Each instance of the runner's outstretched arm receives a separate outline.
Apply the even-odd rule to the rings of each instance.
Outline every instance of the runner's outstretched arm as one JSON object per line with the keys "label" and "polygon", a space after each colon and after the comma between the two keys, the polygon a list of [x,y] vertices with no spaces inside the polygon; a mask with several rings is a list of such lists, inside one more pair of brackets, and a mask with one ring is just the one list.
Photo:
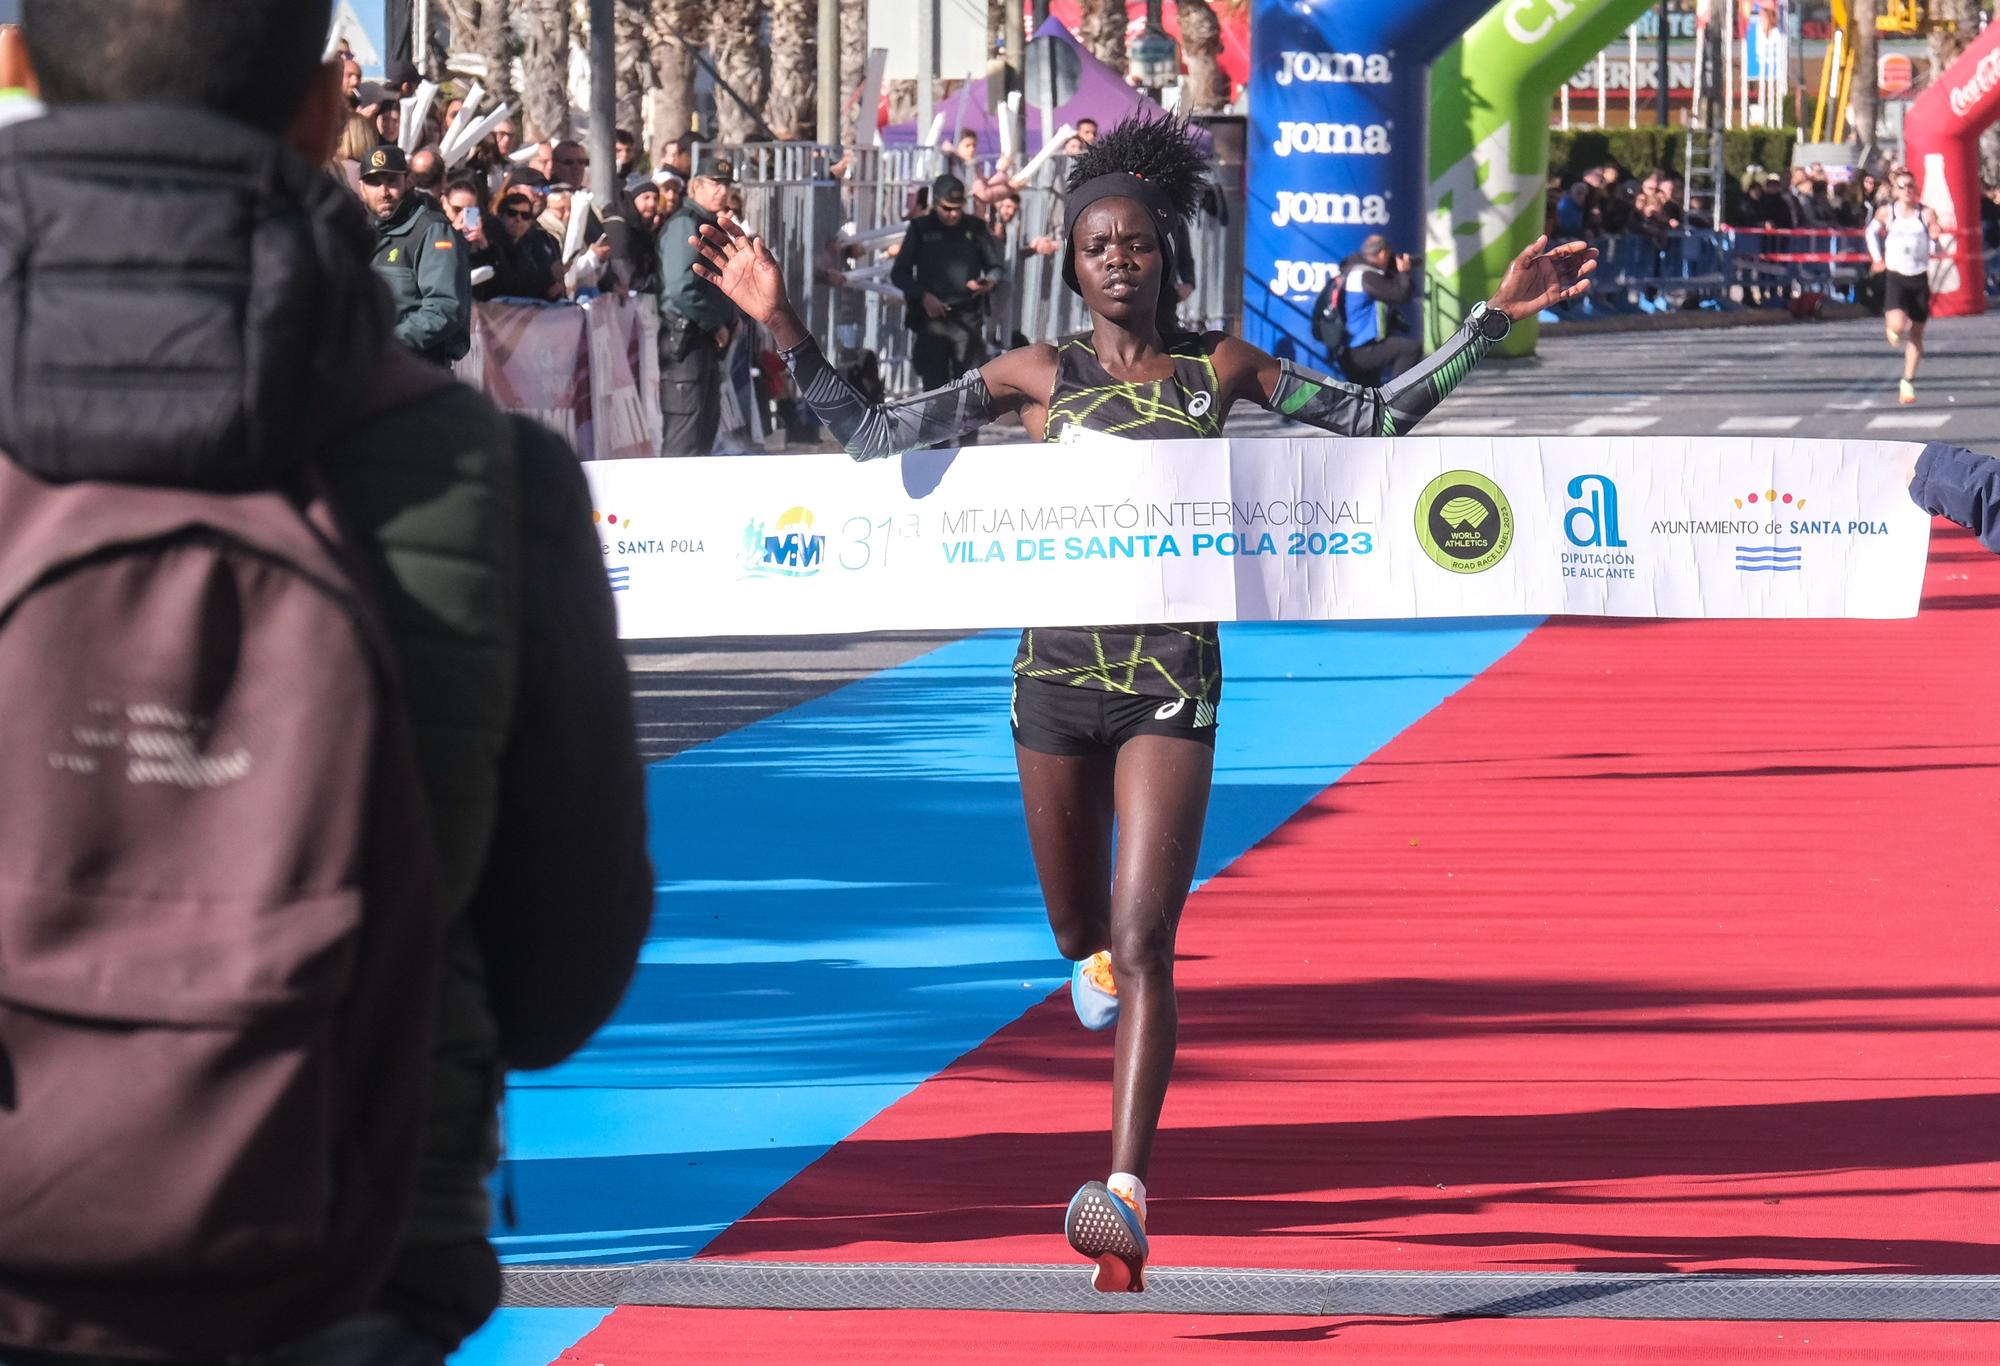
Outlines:
{"label": "runner's outstretched arm", "polygon": [[1390,437],[1406,434],[1447,397],[1496,343],[1480,328],[1481,316],[1486,309],[1504,313],[1512,323],[1584,292],[1597,261],[1597,252],[1581,241],[1548,250],[1542,237],[1515,259],[1495,296],[1483,306],[1476,306],[1464,325],[1422,363],[1378,389],[1352,385],[1268,355],[1232,338],[1225,338],[1217,352],[1218,368],[1254,375],[1249,392],[1240,395],[1274,412],[1342,436]]}
{"label": "runner's outstretched arm", "polygon": [[790,305],[778,267],[762,238],[749,236],[734,220],[724,215],[719,227],[702,225],[694,270],[724,292],[748,317],[768,328],[804,399],[855,460],[878,458],[951,441],[981,428],[1001,414],[1016,410],[1032,393],[1045,391],[1054,374],[1054,349],[1034,346],[1011,352],[941,388],[907,398],[871,404],[833,367]]}
{"label": "runner's outstretched arm", "polygon": [[1974,532],[1986,548],[2000,554],[2000,461],[1947,443],[1927,443],[1915,466],[1909,490],[1914,501],[1931,514],[1944,517]]}

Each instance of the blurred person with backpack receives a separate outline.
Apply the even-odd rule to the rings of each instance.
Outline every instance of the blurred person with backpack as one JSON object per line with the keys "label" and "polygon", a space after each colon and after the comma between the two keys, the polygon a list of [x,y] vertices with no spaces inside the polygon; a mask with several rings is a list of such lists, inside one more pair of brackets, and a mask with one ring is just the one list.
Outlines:
{"label": "blurred person with backpack", "polygon": [[[0,236],[0,267],[14,282],[0,351],[0,692],[12,713],[14,809],[0,827],[0,1155],[0,1364],[86,1366],[135,1360],[299,1366],[435,1366],[492,1311],[500,1296],[487,1196],[504,1068],[554,1065],[610,1014],[630,975],[651,907],[642,794],[622,659],[584,481],[572,451],[394,345],[391,300],[370,269],[372,235],[361,207],[320,171],[345,112],[337,66],[320,66],[332,0],[25,0],[23,34],[47,116],[0,129],[0,166],[17,195]],[[109,215],[148,222],[148,233],[88,232]]]}
{"label": "blurred person with backpack", "polygon": [[1409,334],[1401,309],[1415,297],[1419,274],[1411,255],[1393,255],[1387,237],[1373,233],[1363,240],[1361,248],[1343,261],[1338,274],[1328,280],[1312,308],[1313,328],[1335,365],[1354,383],[1378,386],[1410,367],[1424,354],[1418,340]]}

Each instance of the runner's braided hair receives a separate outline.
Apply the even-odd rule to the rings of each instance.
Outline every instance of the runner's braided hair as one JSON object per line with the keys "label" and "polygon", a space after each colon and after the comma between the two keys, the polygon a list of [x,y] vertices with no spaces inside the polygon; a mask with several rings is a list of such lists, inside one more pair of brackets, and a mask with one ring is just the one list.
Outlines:
{"label": "runner's braided hair", "polygon": [[1196,211],[1210,185],[1207,158],[1194,144],[1186,117],[1169,115],[1161,117],[1137,116],[1117,124],[1073,159],[1065,188],[1072,193],[1095,178],[1122,173],[1138,177],[1161,192],[1177,216],[1185,220]]}
{"label": "runner's braided hair", "polygon": [[[1066,183],[1066,225],[1072,236],[1087,207],[1103,198],[1132,198],[1145,207],[1157,230],[1163,266],[1157,314],[1162,334],[1175,330],[1175,232],[1195,213],[1210,185],[1206,156],[1194,145],[1185,116],[1139,116],[1120,122],[1074,158]],[[1073,292],[1081,293],[1075,272],[1073,239],[1065,242],[1063,278]]]}

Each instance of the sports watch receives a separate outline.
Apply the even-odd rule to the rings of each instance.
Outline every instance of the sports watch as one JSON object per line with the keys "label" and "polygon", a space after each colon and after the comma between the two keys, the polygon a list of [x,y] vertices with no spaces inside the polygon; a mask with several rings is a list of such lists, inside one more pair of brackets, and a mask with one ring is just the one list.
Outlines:
{"label": "sports watch", "polygon": [[1474,305],[1467,318],[1467,323],[1474,333],[1490,343],[1499,343],[1511,333],[1512,321],[1506,313],[1482,301]]}

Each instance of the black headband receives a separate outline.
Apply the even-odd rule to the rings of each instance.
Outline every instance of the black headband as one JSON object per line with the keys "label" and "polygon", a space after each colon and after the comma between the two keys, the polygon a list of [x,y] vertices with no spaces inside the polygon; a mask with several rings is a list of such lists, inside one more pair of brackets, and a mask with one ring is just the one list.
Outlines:
{"label": "black headband", "polygon": [[1179,215],[1164,192],[1138,175],[1118,172],[1092,178],[1067,193],[1065,200],[1065,218],[1067,230],[1063,262],[1063,279],[1072,292],[1081,294],[1075,270],[1073,234],[1085,211],[1097,201],[1113,198],[1132,198],[1146,209],[1159,234],[1159,245],[1165,262],[1163,290],[1174,275],[1173,238],[1179,223]]}

